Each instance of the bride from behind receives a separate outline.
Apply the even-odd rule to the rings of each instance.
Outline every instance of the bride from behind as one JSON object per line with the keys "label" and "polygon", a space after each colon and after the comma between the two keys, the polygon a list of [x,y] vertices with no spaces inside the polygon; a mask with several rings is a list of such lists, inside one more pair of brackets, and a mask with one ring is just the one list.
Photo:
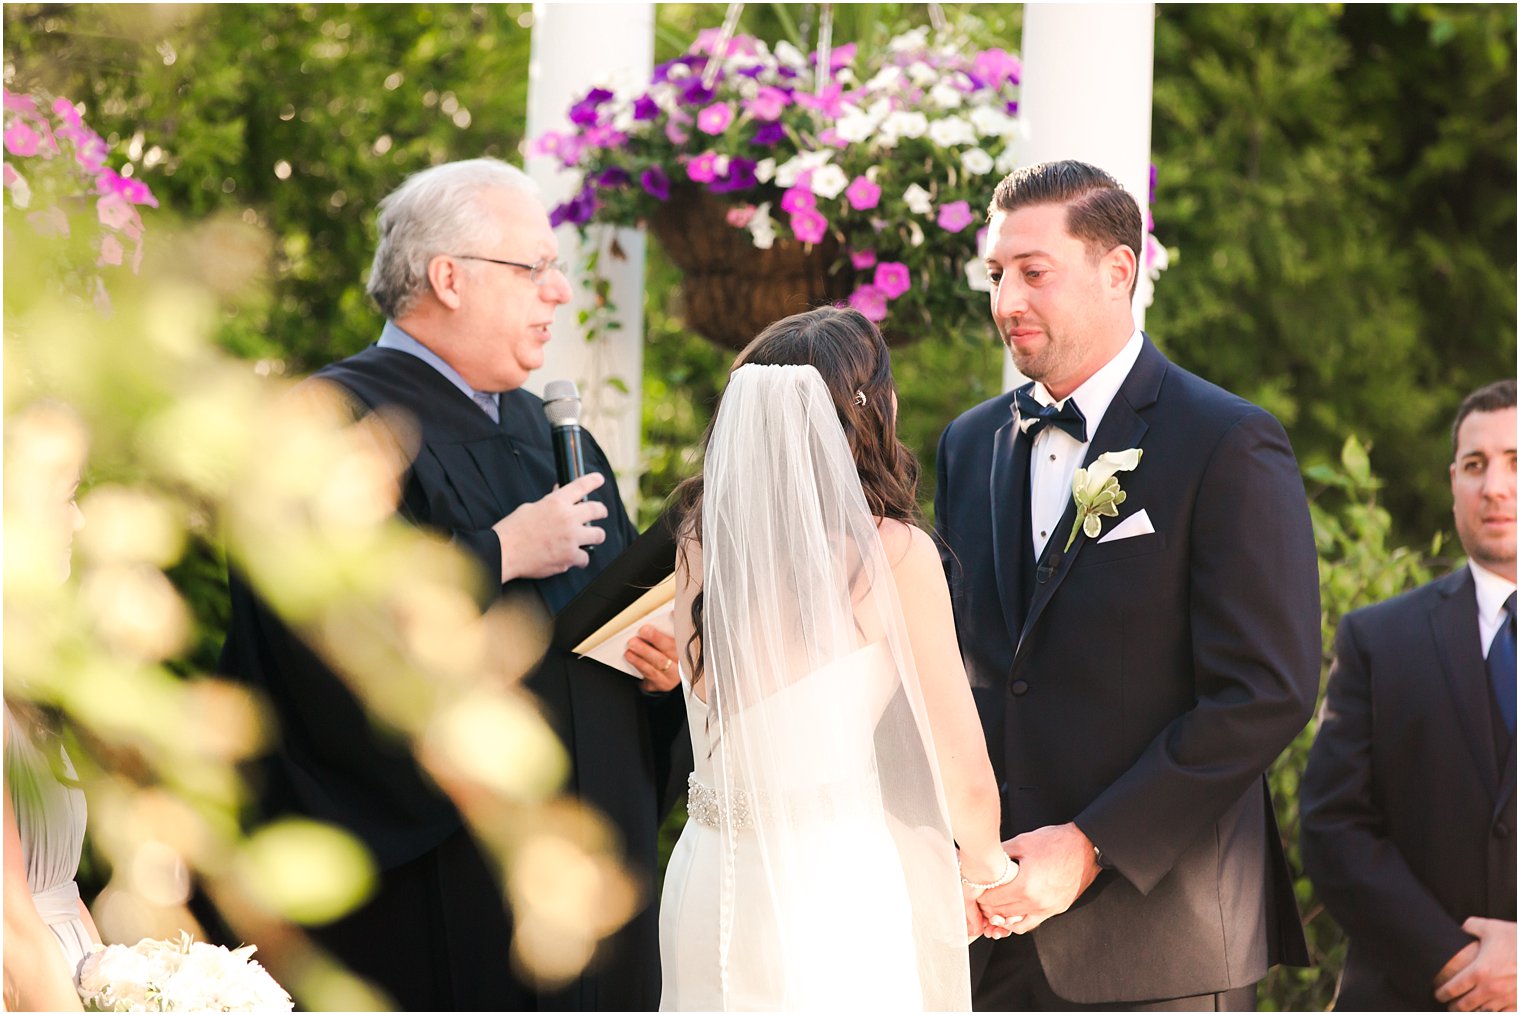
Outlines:
{"label": "bride from behind", "polygon": [[967,932],[981,926],[974,900],[984,889],[1009,882],[1018,870],[1000,847],[997,788],[956,642],[943,569],[932,538],[916,525],[916,462],[895,436],[896,400],[887,349],[876,327],[856,311],[826,308],[792,316],[767,328],[739,356],[706,439],[703,471],[677,492],[683,514],[677,561],[676,634],[695,762],[689,782],[689,819],[667,869],[661,910],[662,1010],[970,1010]]}

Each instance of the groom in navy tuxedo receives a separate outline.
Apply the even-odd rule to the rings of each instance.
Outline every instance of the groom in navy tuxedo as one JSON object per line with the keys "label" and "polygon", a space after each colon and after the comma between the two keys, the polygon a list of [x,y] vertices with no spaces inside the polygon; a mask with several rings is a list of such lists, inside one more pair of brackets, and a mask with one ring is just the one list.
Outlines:
{"label": "groom in navy tuxedo", "polygon": [[1254,985],[1275,962],[1307,964],[1306,949],[1264,772],[1311,717],[1321,663],[1316,553],[1300,474],[1285,432],[1271,414],[1171,364],[1132,321],[1142,227],[1138,204],[1101,170],[1069,160],[1021,169],[999,183],[990,211],[986,256],[995,324],[1029,385],[973,407],[948,426],[939,445],[936,520],[952,590],[957,632],[1002,790],[1004,846],[1022,867],[1014,882],[981,897],[989,937],[971,951],[977,1010],[1213,1010],[1254,1008]]}

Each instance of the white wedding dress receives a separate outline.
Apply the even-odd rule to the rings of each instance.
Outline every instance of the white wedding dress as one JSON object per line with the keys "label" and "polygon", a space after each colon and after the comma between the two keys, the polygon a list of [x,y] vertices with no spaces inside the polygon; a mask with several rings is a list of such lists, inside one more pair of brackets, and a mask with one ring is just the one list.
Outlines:
{"label": "white wedding dress", "polygon": [[[661,904],[662,1010],[970,1010],[964,919],[948,820],[923,704],[891,573],[828,391],[814,368],[750,365],[732,375],[706,452],[701,544],[687,548],[691,568],[700,565],[703,611],[701,700],[681,667],[695,767],[689,782],[688,821],[667,868]],[[689,603],[677,598],[677,644],[690,635]]]}

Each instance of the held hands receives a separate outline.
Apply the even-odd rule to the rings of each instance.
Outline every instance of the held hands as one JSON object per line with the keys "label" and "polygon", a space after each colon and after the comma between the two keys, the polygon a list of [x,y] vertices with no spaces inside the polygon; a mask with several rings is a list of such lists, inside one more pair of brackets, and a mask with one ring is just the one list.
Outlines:
{"label": "held hands", "polygon": [[591,523],[607,517],[607,507],[600,502],[582,499],[606,483],[603,474],[592,472],[556,489],[539,500],[521,505],[493,526],[501,545],[502,583],[519,578],[544,578],[560,574],[574,567],[586,567],[590,556],[583,547],[601,544],[606,538],[605,531]]}
{"label": "held hands", "polygon": [[1456,954],[1436,976],[1435,999],[1453,1011],[1513,1011],[1516,1007],[1516,923],[1472,916],[1463,923],[1463,930],[1477,938]]}
{"label": "held hands", "polygon": [[1011,883],[983,894],[976,900],[987,922],[986,934],[996,940],[1010,933],[1026,934],[1048,919],[1066,911],[1091,884],[1099,872],[1092,843],[1074,823],[1036,828],[1006,841],[1002,846],[1020,865],[1019,874]]}

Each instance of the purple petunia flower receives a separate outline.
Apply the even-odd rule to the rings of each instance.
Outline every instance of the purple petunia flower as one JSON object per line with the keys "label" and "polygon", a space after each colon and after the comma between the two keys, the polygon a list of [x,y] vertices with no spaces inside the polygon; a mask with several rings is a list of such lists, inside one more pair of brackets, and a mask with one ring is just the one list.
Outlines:
{"label": "purple petunia flower", "polygon": [[790,224],[796,238],[804,243],[816,243],[821,241],[825,236],[828,224],[826,218],[815,209],[810,208],[799,211],[791,215]]}
{"label": "purple petunia flower", "polygon": [[940,206],[936,220],[938,225],[943,229],[950,232],[958,232],[975,221],[967,201],[962,200],[945,204]]}
{"label": "purple petunia flower", "polygon": [[709,190],[714,193],[726,193],[747,190],[757,186],[758,182],[755,175],[755,161],[734,157],[729,159],[727,172],[709,184]]}
{"label": "purple petunia flower", "polygon": [[882,192],[879,186],[864,176],[857,176],[850,184],[844,193],[852,208],[858,211],[868,210],[877,207]]}
{"label": "purple petunia flower", "polygon": [[751,140],[752,144],[765,147],[772,147],[786,137],[785,130],[779,122],[770,122],[764,124],[757,129]]}
{"label": "purple petunia flower", "polygon": [[729,103],[714,103],[701,110],[697,116],[697,127],[704,133],[711,135],[718,135],[724,133],[734,119],[734,109]]}
{"label": "purple petunia flower", "polygon": [[859,287],[851,294],[848,300],[849,306],[873,322],[880,322],[887,317],[887,299],[877,286],[867,284]]}
{"label": "purple petunia flower", "polygon": [[713,102],[716,96],[716,87],[723,77],[721,73],[715,79],[712,87],[704,86],[701,77],[695,75],[679,83],[677,87],[681,94],[682,101],[686,104],[704,106]]}
{"label": "purple petunia flower", "polygon": [[656,102],[649,95],[645,94],[636,99],[633,106],[633,120],[638,121],[648,121],[658,118],[659,108]]}
{"label": "purple petunia flower", "polygon": [[595,195],[594,188],[588,184],[571,200],[554,208],[550,214],[551,227],[557,227],[563,224],[583,225],[593,217],[600,204]]}
{"label": "purple petunia flower", "polygon": [[625,168],[618,166],[610,166],[595,177],[595,185],[602,189],[614,189],[627,185],[631,177]]}
{"label": "purple petunia flower", "polygon": [[583,99],[573,105],[569,113],[569,117],[572,122],[580,126],[590,126],[596,124],[599,118],[599,107],[615,97],[611,91],[600,88],[593,88]]}
{"label": "purple petunia flower", "polygon": [[661,166],[652,166],[640,175],[640,184],[646,192],[661,202],[668,201],[670,193],[670,183],[668,175]]}
{"label": "purple petunia flower", "polygon": [[911,278],[908,267],[900,262],[882,262],[876,266],[873,283],[888,300],[895,299],[907,292],[911,287]]}
{"label": "purple petunia flower", "polygon": [[857,270],[864,270],[873,266],[877,263],[877,255],[873,248],[861,251],[855,251],[850,254],[851,263],[853,268]]}

